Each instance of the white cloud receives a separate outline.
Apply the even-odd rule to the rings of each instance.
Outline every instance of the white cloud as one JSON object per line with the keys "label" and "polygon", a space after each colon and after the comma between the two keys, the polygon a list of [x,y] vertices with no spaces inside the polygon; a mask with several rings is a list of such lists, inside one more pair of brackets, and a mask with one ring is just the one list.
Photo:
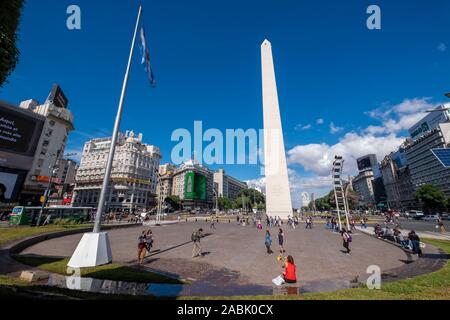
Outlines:
{"label": "white cloud", "polygon": [[320,118],[318,120],[317,118],[316,124],[319,125],[323,125],[324,123],[324,119]]}
{"label": "white cloud", "polygon": [[305,170],[313,173],[319,176],[326,177],[331,175],[331,169],[335,154],[345,158],[344,174],[355,174],[357,170],[356,167],[356,159],[367,154],[376,154],[379,160],[400,146],[405,139],[392,134],[383,137],[367,134],[360,134],[353,132],[349,132],[339,142],[333,145],[329,145],[324,143],[320,144],[313,144],[297,146],[288,151],[288,160],[289,164],[297,164],[302,166]]}
{"label": "white cloud", "polygon": [[336,134],[341,132],[345,129],[344,128],[336,126],[333,122],[331,122],[329,127],[330,129],[330,133],[332,134]]}
{"label": "white cloud", "polygon": [[438,47],[437,45],[437,50],[441,52],[445,52],[447,50],[447,46],[443,43],[439,43]]}
{"label": "white cloud", "polygon": [[407,130],[410,128],[421,119],[427,115],[424,111],[436,108],[440,104],[434,104],[430,102],[430,98],[426,97],[421,98],[405,99],[399,104],[392,106],[385,106],[365,113],[372,118],[378,120],[381,124],[377,126],[372,125],[367,127],[364,131],[367,134],[396,134],[402,131]]}
{"label": "white cloud", "polygon": [[312,128],[312,125],[310,124],[304,125],[300,124],[296,126],[295,130],[298,131],[304,131],[308,130]]}

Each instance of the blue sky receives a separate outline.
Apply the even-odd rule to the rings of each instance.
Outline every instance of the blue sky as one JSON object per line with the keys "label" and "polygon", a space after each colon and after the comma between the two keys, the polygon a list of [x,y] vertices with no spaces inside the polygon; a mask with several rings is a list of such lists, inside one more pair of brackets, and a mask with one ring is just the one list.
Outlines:
{"label": "blue sky", "polygon": [[[144,22],[151,51],[153,66],[158,84],[156,89],[150,89],[136,53],[132,68],[122,125],[122,131],[130,129],[143,133],[145,142],[160,146],[164,156],[163,162],[170,161],[170,153],[175,144],[169,140],[174,129],[182,128],[193,129],[194,120],[202,120],[204,128],[262,128],[260,45],[266,37],[272,42],[279,90],[279,97],[294,198],[299,198],[299,192],[306,191],[322,194],[331,188],[327,176],[330,155],[337,151],[348,157],[348,173],[354,173],[354,158],[365,152],[375,152],[381,157],[401,141],[409,124],[421,116],[421,111],[445,101],[443,94],[450,91],[450,32],[449,23],[450,1],[435,0],[432,5],[425,1],[237,1],[233,0],[221,1],[144,1],[144,3]],[[112,130],[139,1],[78,1],[27,0],[19,32],[20,61],[8,84],[0,90],[0,99],[18,104],[21,100],[33,98],[43,103],[53,83],[60,83],[70,102],[69,108],[74,112],[76,131],[70,135],[68,150],[79,150],[87,139],[109,135]],[[72,4],[80,5],[82,13],[82,30],[70,32],[66,27],[66,8]],[[243,180],[261,179],[258,166],[224,166],[229,173]],[[368,30],[366,8],[372,4],[380,5],[382,17],[382,30]]]}

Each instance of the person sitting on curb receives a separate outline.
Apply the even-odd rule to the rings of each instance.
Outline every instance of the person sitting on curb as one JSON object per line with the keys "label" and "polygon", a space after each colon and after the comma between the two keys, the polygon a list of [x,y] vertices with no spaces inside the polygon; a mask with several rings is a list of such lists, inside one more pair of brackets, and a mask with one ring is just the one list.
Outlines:
{"label": "person sitting on curb", "polygon": [[290,255],[289,255],[285,264],[283,267],[285,269],[283,274],[283,278],[285,282],[289,284],[293,284],[297,283],[296,268],[293,257]]}

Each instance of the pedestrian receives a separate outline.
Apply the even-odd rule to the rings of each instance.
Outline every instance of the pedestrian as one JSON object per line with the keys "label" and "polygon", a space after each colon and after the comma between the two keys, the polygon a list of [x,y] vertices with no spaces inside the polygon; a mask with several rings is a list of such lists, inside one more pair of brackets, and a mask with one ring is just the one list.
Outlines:
{"label": "pedestrian", "polygon": [[193,233],[191,237],[192,242],[193,240],[193,245],[192,258],[195,258],[202,255],[202,249],[200,241],[202,237],[203,229],[200,228],[198,231]]}
{"label": "pedestrian", "polygon": [[414,230],[413,230],[409,233],[408,238],[411,240],[413,248],[413,253],[418,255],[419,257],[422,256],[422,250],[420,246],[420,239],[418,235],[416,234]]}
{"label": "pedestrian", "polygon": [[138,264],[141,265],[143,264],[146,253],[146,231],[142,231],[142,233],[138,238],[138,250],[137,255],[138,259]]}
{"label": "pedestrian", "polygon": [[280,249],[280,253],[283,254],[285,252],[284,247],[284,233],[282,229],[280,227],[278,235],[278,240]]}
{"label": "pedestrian", "polygon": [[212,222],[210,226],[210,229],[212,229],[216,230],[215,223],[215,222],[213,219]]}
{"label": "pedestrian", "polygon": [[153,234],[151,230],[152,229],[149,229],[146,234],[145,238],[146,246],[146,250],[149,254],[150,253],[153,246]]}
{"label": "pedestrian", "polygon": [[271,249],[272,241],[271,234],[270,236],[270,231],[268,230],[266,231],[265,240],[265,245],[267,249],[267,254],[271,254],[274,252]]}
{"label": "pedestrian", "polygon": [[439,218],[437,222],[437,227],[439,232],[441,233],[445,233],[446,231],[444,225],[444,224],[441,218]]}
{"label": "pedestrian", "polygon": [[346,250],[346,254],[349,255],[350,255],[351,252],[350,247],[350,242],[352,242],[352,238],[351,235],[349,235],[345,229],[342,229],[341,233],[343,241],[343,246]]}
{"label": "pedestrian", "polygon": [[366,220],[364,217],[362,217],[360,223],[362,228],[367,229]]}
{"label": "pedestrian", "polygon": [[312,229],[312,218],[310,217],[308,217],[306,221],[306,228],[304,229]]}
{"label": "pedestrian", "polygon": [[287,261],[286,261],[284,266],[283,266],[285,270],[284,269],[283,277],[284,281],[289,284],[293,284],[297,283],[296,268],[296,266],[293,257],[289,255],[287,258]]}
{"label": "pedestrian", "polygon": [[257,224],[257,229],[260,230],[264,229],[263,228],[262,222],[259,218]]}

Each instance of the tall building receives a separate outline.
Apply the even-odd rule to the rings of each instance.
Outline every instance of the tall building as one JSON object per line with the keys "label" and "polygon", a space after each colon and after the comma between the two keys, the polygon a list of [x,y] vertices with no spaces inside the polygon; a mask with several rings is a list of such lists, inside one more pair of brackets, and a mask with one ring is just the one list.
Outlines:
{"label": "tall building", "polygon": [[406,160],[406,155],[402,147],[396,152],[394,152],[384,158],[380,165],[381,172],[388,202],[388,206],[393,209],[401,209],[406,210],[415,208],[416,204],[413,193],[414,191],[408,166]]}
{"label": "tall building", "polygon": [[[142,134],[135,135],[134,131],[128,131],[124,134],[120,132],[114,158],[111,175],[111,181],[107,191],[106,206],[106,211],[129,212],[134,212],[138,209],[145,209],[156,205],[156,189],[161,156],[160,148],[144,143]],[[91,140],[85,144],[79,168],[76,177],[76,184],[72,201],[74,206],[97,206],[104,176],[111,142],[111,138],[104,138]]]}
{"label": "tall building", "polygon": [[439,188],[445,193],[447,197],[450,196],[450,168],[445,168],[434,155],[430,149],[442,148],[446,148],[450,147],[450,122],[443,123],[440,123],[434,128],[419,136],[414,140],[409,142],[405,150],[414,191],[418,189],[422,186],[427,184],[431,184]]}
{"label": "tall building", "polygon": [[170,164],[159,165],[159,178],[156,190],[157,199],[159,205],[163,208],[165,200],[172,195],[173,180],[173,176],[176,169],[175,165],[168,163]]}
{"label": "tall building", "polygon": [[375,197],[373,185],[374,176],[372,170],[367,170],[360,172],[357,176],[353,178],[352,183],[355,192],[359,194],[360,199],[360,203],[364,205],[373,205],[375,202]]}
{"label": "tall building", "polygon": [[218,197],[222,197],[227,198],[231,200],[235,200],[238,196],[241,191],[247,188],[247,184],[226,174],[225,170],[220,169],[214,173],[214,181],[217,185],[217,189]]}
{"label": "tall building", "polygon": [[21,102],[19,107],[24,110],[42,116],[45,120],[41,135],[38,142],[31,167],[27,175],[21,195],[21,203],[28,205],[36,205],[40,203],[40,198],[44,193],[47,186],[48,182],[52,176],[53,167],[57,158],[62,159],[67,143],[69,133],[74,130],[73,120],[73,116],[71,112],[68,108],[68,101],[61,89],[58,85],[54,85],[52,91],[44,104],[40,104],[34,100],[29,100]]}
{"label": "tall building", "polygon": [[190,160],[175,170],[173,176],[172,195],[178,196],[181,200],[184,209],[209,209],[213,207],[214,191],[213,192],[214,184],[214,172],[202,165],[198,164],[191,160]]}

